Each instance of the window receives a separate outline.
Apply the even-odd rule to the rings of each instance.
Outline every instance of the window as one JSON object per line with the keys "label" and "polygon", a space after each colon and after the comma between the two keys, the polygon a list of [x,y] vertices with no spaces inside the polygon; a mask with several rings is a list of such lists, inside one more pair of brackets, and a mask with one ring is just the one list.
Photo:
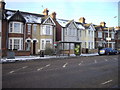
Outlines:
{"label": "window", "polygon": [[44,44],[44,40],[42,40],[42,48],[43,50],[45,45]]}
{"label": "window", "polygon": [[1,49],[1,43],[2,45],[1,40],[1,36],[0,39],[0,51]]}
{"label": "window", "polygon": [[9,33],[23,33],[23,29],[24,27],[23,23],[19,22],[10,22],[9,25]]}
{"label": "window", "polygon": [[49,25],[47,25],[46,28],[46,35],[50,35],[50,31],[51,29]]}
{"label": "window", "polygon": [[114,39],[114,33],[111,33],[111,38]]}
{"label": "window", "polygon": [[20,45],[19,47],[20,43],[19,45],[20,41],[19,39],[14,39],[14,49],[20,50],[19,49]]}
{"label": "window", "polygon": [[14,32],[19,33],[20,31],[20,23],[14,23]]}
{"label": "window", "polygon": [[41,29],[42,33],[40,34],[45,35],[52,35],[52,26],[48,25],[45,25],[41,26],[42,31]]}
{"label": "window", "polygon": [[28,29],[28,34],[31,34],[31,24],[29,24],[27,25]]}
{"label": "window", "polygon": [[12,39],[9,39],[9,43],[10,47],[9,49],[12,49]]}
{"label": "window", "polygon": [[44,50],[47,46],[48,45],[49,47],[52,42],[52,40],[50,39],[42,39],[41,42],[41,49]]}
{"label": "window", "polygon": [[12,49],[23,50],[23,38],[9,38],[9,49]]}
{"label": "window", "polygon": [[0,20],[0,33],[2,28],[2,22],[1,24],[2,20]]}
{"label": "window", "polygon": [[98,38],[102,38],[102,32],[98,32]]}
{"label": "window", "polygon": [[33,27],[34,32],[38,31],[37,30],[37,24],[34,24]]}
{"label": "window", "polygon": [[81,36],[81,29],[80,31],[80,38]]}

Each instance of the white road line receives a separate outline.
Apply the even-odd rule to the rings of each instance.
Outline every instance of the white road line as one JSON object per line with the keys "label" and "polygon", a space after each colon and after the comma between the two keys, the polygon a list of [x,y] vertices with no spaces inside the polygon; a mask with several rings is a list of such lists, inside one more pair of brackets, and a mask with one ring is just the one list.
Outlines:
{"label": "white road line", "polygon": [[95,62],[96,63],[97,63],[96,59]]}
{"label": "white road line", "polygon": [[108,61],[106,58],[105,61]]}
{"label": "white road line", "polygon": [[111,80],[109,80],[103,83],[100,84],[104,84],[103,85],[108,83],[113,81]]}
{"label": "white road line", "polygon": [[79,65],[83,64],[81,63],[77,64]]}
{"label": "white road line", "polygon": [[21,67],[24,69],[28,67],[29,66],[23,66],[25,67]]}
{"label": "white road line", "polygon": [[82,60],[81,63],[77,64],[80,65],[84,62]]}
{"label": "white road line", "polygon": [[49,64],[44,67],[49,67],[51,65]]}
{"label": "white road line", "polygon": [[114,60],[119,60],[116,58],[114,58]]}
{"label": "white road line", "polygon": [[29,66],[24,66],[24,67],[16,69],[16,70],[8,72],[11,74],[22,69],[24,69],[28,67]]}
{"label": "white road line", "polygon": [[39,71],[43,69],[43,67],[38,69],[36,70]]}
{"label": "white road line", "polygon": [[65,63],[63,66],[64,69],[68,63]]}
{"label": "white road line", "polygon": [[14,73],[16,71],[11,71],[8,73]]}
{"label": "white road line", "polygon": [[39,71],[45,68],[45,67],[49,67],[51,65],[49,64],[45,66],[37,69],[37,71]]}

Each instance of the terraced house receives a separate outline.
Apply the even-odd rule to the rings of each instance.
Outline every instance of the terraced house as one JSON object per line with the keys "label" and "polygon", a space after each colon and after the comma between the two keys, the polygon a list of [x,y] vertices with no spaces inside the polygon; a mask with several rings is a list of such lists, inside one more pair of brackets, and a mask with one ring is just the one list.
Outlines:
{"label": "terraced house", "polygon": [[15,55],[23,55],[38,54],[41,50],[45,50],[45,48],[47,44],[52,45],[55,41],[55,24],[51,17],[48,14],[49,10],[47,9],[46,8],[43,12],[43,14],[38,14],[26,12],[20,11],[19,10],[17,11],[13,10],[5,9],[5,2],[3,1],[0,3],[2,7],[1,8],[4,16],[2,24],[4,25],[2,29],[2,36],[3,34],[4,38],[2,38],[2,46],[3,56],[7,56],[6,55],[9,50],[11,50],[15,52]]}

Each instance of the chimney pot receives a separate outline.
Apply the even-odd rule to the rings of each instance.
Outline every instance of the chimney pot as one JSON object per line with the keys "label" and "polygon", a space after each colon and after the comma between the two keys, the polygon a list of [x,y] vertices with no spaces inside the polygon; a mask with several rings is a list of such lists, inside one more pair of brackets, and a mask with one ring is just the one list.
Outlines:
{"label": "chimney pot", "polygon": [[48,11],[47,7],[45,10],[44,8],[43,14],[46,16],[48,16],[49,9]]}
{"label": "chimney pot", "polygon": [[80,23],[85,23],[85,18],[83,17],[82,16],[79,20]]}

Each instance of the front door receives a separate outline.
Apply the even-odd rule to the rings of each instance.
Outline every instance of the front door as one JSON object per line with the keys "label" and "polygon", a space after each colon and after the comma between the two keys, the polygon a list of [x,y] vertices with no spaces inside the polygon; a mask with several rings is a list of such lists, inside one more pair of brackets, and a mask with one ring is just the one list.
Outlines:
{"label": "front door", "polygon": [[36,41],[33,41],[33,54],[36,54]]}

